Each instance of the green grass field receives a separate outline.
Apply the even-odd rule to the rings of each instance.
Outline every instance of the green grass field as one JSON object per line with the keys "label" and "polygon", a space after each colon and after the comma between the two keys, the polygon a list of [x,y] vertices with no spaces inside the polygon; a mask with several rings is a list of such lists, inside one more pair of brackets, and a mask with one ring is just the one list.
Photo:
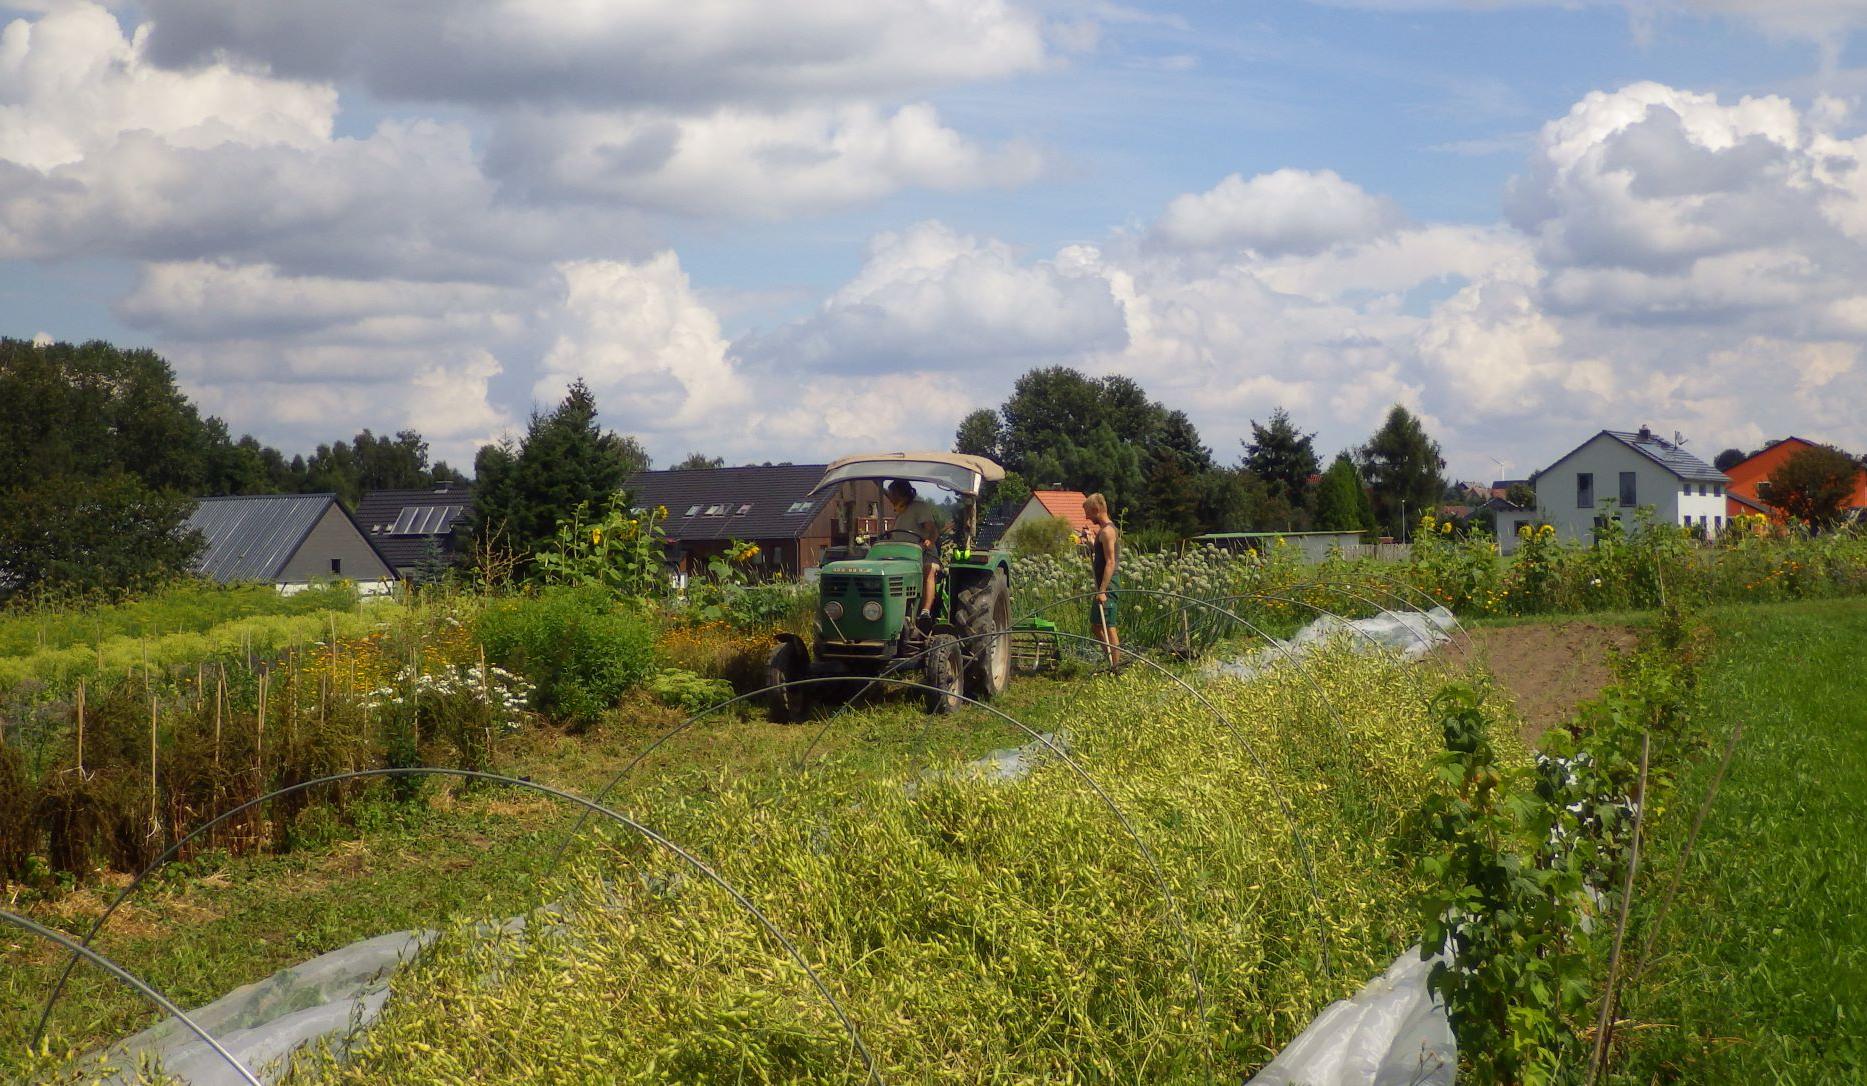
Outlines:
{"label": "green grass field", "polygon": [[1740,721],[1745,731],[1684,872],[1677,898],[1655,932],[1646,927],[1676,873],[1691,821],[1717,767],[1721,751],[1708,751],[1684,778],[1653,840],[1629,945],[1637,948],[1652,933],[1656,956],[1622,1001],[1617,1081],[1768,1084],[1867,1082],[1867,602],[1853,600],[1726,608],[1712,614],[1720,642],[1704,677],[1711,731],[1721,742]]}

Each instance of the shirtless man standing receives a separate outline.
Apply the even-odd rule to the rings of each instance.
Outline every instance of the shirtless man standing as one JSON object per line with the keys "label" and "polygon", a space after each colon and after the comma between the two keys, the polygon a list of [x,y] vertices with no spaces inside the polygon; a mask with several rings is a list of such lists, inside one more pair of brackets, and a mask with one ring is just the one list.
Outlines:
{"label": "shirtless man standing", "polygon": [[1092,564],[1096,592],[1091,610],[1091,632],[1104,645],[1112,668],[1119,668],[1121,664],[1120,642],[1117,627],[1117,601],[1114,589],[1119,555],[1119,531],[1110,517],[1105,497],[1099,493],[1087,495],[1082,510],[1094,525]]}

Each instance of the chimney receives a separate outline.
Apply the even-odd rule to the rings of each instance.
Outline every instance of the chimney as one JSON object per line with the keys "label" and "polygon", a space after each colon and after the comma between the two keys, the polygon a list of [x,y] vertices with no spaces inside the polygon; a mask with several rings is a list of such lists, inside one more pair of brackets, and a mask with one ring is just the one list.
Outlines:
{"label": "chimney", "polygon": [[1652,439],[1652,432],[1648,425],[1643,424],[1638,432],[1638,438],[1643,441]]}

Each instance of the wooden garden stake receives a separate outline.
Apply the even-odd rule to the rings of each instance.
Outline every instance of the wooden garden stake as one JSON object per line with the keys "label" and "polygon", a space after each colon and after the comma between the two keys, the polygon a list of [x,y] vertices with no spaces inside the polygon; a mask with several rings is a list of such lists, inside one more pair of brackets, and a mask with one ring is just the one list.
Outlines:
{"label": "wooden garden stake", "polygon": [[262,786],[265,779],[263,768],[263,743],[269,681],[269,672],[262,671],[259,676],[258,695],[258,706],[255,733],[255,766],[257,779]]}
{"label": "wooden garden stake", "polygon": [[1598,1017],[1594,1050],[1591,1057],[1587,1079],[1588,1086],[1594,1086],[1605,1071],[1610,1051],[1622,947],[1628,922],[1635,879],[1638,867],[1643,820],[1649,804],[1647,780],[1650,745],[1650,732],[1643,736],[1637,788],[1640,797],[1633,824],[1627,870],[1624,878],[1615,936],[1610,953],[1608,977],[1601,1010]]}
{"label": "wooden garden stake", "polygon": [[296,741],[296,720],[299,700],[298,673],[295,663],[295,650],[288,650],[287,662],[288,674],[288,731],[286,745],[288,751]]}
{"label": "wooden garden stake", "polygon": [[85,684],[81,679],[77,685],[76,696],[76,768],[81,779],[84,772],[83,752],[85,719],[85,701],[86,689]]}
{"label": "wooden garden stake", "polygon": [[225,695],[225,678],[224,667],[221,667],[217,676],[217,684],[214,717],[214,759],[216,768],[219,768],[221,761],[222,725]]}
{"label": "wooden garden stake", "polygon": [[160,827],[158,811],[157,748],[158,724],[158,705],[156,696],[152,692],[150,700],[151,705],[149,738],[150,742],[151,817],[150,832],[152,837],[159,832]]}

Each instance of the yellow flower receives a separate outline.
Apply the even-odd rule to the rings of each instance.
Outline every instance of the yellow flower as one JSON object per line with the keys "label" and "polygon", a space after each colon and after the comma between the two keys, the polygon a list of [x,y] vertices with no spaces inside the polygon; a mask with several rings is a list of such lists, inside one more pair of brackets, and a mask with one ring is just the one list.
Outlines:
{"label": "yellow flower", "polygon": [[654,512],[657,519],[664,519],[669,515],[668,510],[665,505],[658,504]]}
{"label": "yellow flower", "polygon": [[592,545],[600,545],[602,540],[602,531],[600,528],[592,529],[591,538]]}
{"label": "yellow flower", "polygon": [[1451,521],[1445,521],[1440,526],[1440,530],[1442,534],[1451,534],[1453,529],[1453,525]]}

